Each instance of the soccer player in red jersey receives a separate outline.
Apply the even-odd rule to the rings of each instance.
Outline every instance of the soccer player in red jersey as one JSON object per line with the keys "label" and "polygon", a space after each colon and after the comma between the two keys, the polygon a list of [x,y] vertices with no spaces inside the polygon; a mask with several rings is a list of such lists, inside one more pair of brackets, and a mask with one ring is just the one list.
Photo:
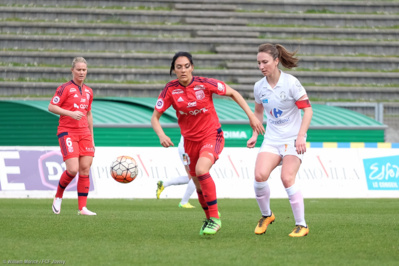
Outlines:
{"label": "soccer player in red jersey", "polygon": [[244,99],[239,93],[223,82],[212,78],[193,76],[194,66],[192,56],[189,52],[178,52],[173,57],[170,70],[170,75],[174,72],[178,78],[168,83],[160,94],[155,107],[151,120],[152,127],[158,136],[160,140],[161,145],[165,147],[174,146],[170,138],[165,134],[159,121],[163,113],[171,106],[176,110],[176,114],[181,133],[184,138],[184,148],[188,157],[189,167],[190,173],[196,185],[199,202],[204,210],[206,218],[200,230],[200,235],[214,235],[221,227],[221,223],[218,210],[215,183],[209,173],[212,166],[218,158],[224,146],[224,138],[221,126],[213,103],[212,96],[214,94],[231,97],[244,111],[247,115],[252,129],[262,135],[265,131],[263,125],[253,113]]}
{"label": "soccer player in red jersey", "polygon": [[77,57],[73,59],[71,71],[72,73],[72,80],[58,87],[48,107],[50,112],[60,115],[57,133],[58,139],[66,169],[61,176],[53,203],[52,207],[54,214],[59,214],[61,210],[61,204],[64,191],[79,171],[79,176],[77,189],[78,195],[78,205],[79,209],[78,214],[85,215],[96,215],[96,213],[89,211],[86,206],[90,183],[89,175],[92,162],[94,155],[93,121],[91,109],[93,98],[93,93],[92,89],[84,84],[87,73],[87,61],[82,57]]}

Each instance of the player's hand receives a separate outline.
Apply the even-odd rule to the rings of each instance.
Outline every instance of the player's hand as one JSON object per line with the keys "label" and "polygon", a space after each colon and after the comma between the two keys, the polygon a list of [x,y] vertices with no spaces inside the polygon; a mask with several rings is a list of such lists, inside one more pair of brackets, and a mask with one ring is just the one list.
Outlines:
{"label": "player's hand", "polygon": [[258,135],[264,135],[265,131],[265,128],[264,128],[262,123],[254,116],[251,120],[250,118],[250,125],[254,131],[258,133]]}
{"label": "player's hand", "polygon": [[76,120],[80,120],[83,116],[84,118],[84,114],[82,112],[78,111],[73,111],[71,115],[72,118]]}
{"label": "player's hand", "polygon": [[171,140],[168,136],[165,135],[165,136],[160,137],[160,142],[162,146],[168,148],[166,147],[174,146],[173,142]]}
{"label": "player's hand", "polygon": [[296,140],[296,150],[298,154],[304,154],[306,151],[306,139],[303,137],[298,137]]}
{"label": "player's hand", "polygon": [[257,141],[257,136],[255,136],[253,135],[247,142],[247,147],[249,148],[253,148],[255,145]]}

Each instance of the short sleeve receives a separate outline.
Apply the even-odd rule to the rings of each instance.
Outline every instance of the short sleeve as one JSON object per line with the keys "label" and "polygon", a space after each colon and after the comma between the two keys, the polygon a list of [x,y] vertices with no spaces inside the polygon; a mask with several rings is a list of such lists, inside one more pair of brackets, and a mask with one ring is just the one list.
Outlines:
{"label": "short sleeve", "polygon": [[168,92],[168,87],[169,89],[168,83],[166,86],[160,94],[157,101],[154,109],[161,113],[165,112],[172,104],[172,98]]}
{"label": "short sleeve", "polygon": [[58,87],[55,93],[50,102],[51,104],[59,106],[61,105],[65,98],[65,95],[63,95],[64,89],[64,88],[65,87],[61,86],[59,87]]}
{"label": "short sleeve", "polygon": [[292,94],[295,101],[299,100],[302,96],[306,94],[306,90],[305,89],[297,78],[293,77],[291,85]]}
{"label": "short sleeve", "polygon": [[222,95],[222,96],[226,94],[226,84],[223,82],[216,79],[211,78],[207,78],[207,84],[209,84],[208,88],[211,93],[216,93],[214,94]]}

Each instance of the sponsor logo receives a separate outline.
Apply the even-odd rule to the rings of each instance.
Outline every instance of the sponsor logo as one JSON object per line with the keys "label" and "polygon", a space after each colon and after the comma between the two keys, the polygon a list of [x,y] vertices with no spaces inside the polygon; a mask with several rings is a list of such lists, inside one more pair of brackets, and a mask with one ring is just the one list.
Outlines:
{"label": "sponsor logo", "polygon": [[192,115],[196,116],[196,115],[201,113],[202,112],[204,113],[208,111],[206,108],[200,108],[202,109],[198,109],[191,111],[189,111],[189,114]]}
{"label": "sponsor logo", "polygon": [[197,100],[201,100],[205,98],[205,95],[204,91],[200,90],[195,92]]}
{"label": "sponsor logo", "polygon": [[182,111],[180,111],[178,112],[182,115],[188,115],[188,114]]}
{"label": "sponsor logo", "polygon": [[282,119],[276,121],[269,119],[269,122],[267,122],[275,125],[278,125],[286,123],[290,121],[290,120],[289,116],[288,118]]}
{"label": "sponsor logo", "polygon": [[191,108],[189,107],[194,107],[198,104],[195,102],[189,102],[187,107]]}
{"label": "sponsor logo", "polygon": [[181,94],[185,92],[181,89],[176,89],[172,91],[172,94]]}
{"label": "sponsor logo", "polygon": [[283,111],[279,109],[273,108],[270,112],[270,113],[273,117],[277,118],[281,116],[282,116],[283,112]]}
{"label": "sponsor logo", "polygon": [[163,99],[159,98],[157,101],[156,106],[157,109],[162,109],[164,105],[164,103]]}
{"label": "sponsor logo", "polygon": [[218,86],[218,90],[220,91],[224,91],[225,90],[225,86],[221,83],[218,82],[217,84]]}
{"label": "sponsor logo", "polygon": [[363,163],[368,187],[368,190],[399,190],[399,155],[393,156],[381,157],[377,158],[363,159]]}
{"label": "sponsor logo", "polygon": [[197,85],[194,87],[194,91],[200,90],[204,90],[206,88],[202,85]]}
{"label": "sponsor logo", "polygon": [[54,97],[52,102],[55,104],[59,103],[60,99],[59,96],[56,96]]}
{"label": "sponsor logo", "polygon": [[182,97],[178,97],[180,98],[176,101],[179,102],[184,102],[184,99]]}
{"label": "sponsor logo", "polygon": [[88,105],[84,104],[80,104],[80,108],[83,109],[88,109]]}
{"label": "sponsor logo", "polygon": [[79,108],[79,107],[75,102],[74,104],[74,108],[80,109]]}
{"label": "sponsor logo", "polygon": [[76,94],[75,93],[74,98],[80,97]]}
{"label": "sponsor logo", "polygon": [[89,102],[90,99],[91,94],[90,96],[90,94],[86,94],[86,97]]}
{"label": "sponsor logo", "polygon": [[262,103],[268,104],[266,103],[268,103],[268,99],[262,99]]}
{"label": "sponsor logo", "polygon": [[[207,149],[212,149],[213,147],[213,145],[208,143],[209,144],[204,144],[206,145],[202,146],[200,150],[206,149],[209,148]],[[213,154],[212,155],[213,157]]]}
{"label": "sponsor logo", "polygon": [[[24,150],[18,150],[11,149],[7,150],[0,150],[0,164],[2,168],[0,172],[0,191],[4,192],[7,191],[14,193],[17,191],[52,191],[56,190],[62,173],[65,171],[66,167],[61,154],[59,150],[54,150],[42,151],[30,149]],[[67,186],[66,191],[76,191],[77,181],[77,177]],[[94,190],[94,182],[90,183],[90,191]],[[92,175],[91,170],[89,176],[92,181]]]}
{"label": "sponsor logo", "polygon": [[246,132],[244,131],[223,131],[224,135],[224,138],[227,139],[248,139],[248,136]]}

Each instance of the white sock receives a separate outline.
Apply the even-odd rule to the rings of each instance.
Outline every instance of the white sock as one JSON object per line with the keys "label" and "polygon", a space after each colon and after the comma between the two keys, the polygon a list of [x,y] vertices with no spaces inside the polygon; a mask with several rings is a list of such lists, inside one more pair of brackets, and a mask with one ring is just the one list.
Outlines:
{"label": "white sock", "polygon": [[270,202],[270,188],[267,181],[263,182],[260,182],[254,181],[254,187],[256,199],[258,203],[262,216],[269,216],[271,215]]}
{"label": "white sock", "polygon": [[194,183],[192,179],[191,179],[188,184],[184,195],[180,203],[182,205],[183,205],[187,204],[191,196],[194,192],[196,189],[195,183]]}
{"label": "white sock", "polygon": [[295,184],[290,187],[286,189],[289,199],[295,220],[296,225],[301,225],[306,227],[307,225],[305,220],[304,207],[304,201],[303,196],[299,188],[296,184]]}
{"label": "white sock", "polygon": [[190,180],[188,176],[186,174],[185,176],[181,176],[173,178],[174,179],[168,180],[163,182],[164,187],[166,187],[174,185],[178,185],[187,184]]}

